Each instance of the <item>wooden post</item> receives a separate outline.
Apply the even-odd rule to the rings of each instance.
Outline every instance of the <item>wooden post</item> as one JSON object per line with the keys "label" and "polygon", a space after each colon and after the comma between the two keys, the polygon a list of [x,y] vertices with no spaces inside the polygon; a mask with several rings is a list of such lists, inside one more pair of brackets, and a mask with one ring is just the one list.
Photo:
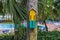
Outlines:
{"label": "wooden post", "polygon": [[[27,33],[28,35],[27,35],[27,40],[37,40],[37,16],[38,14],[37,14],[38,13],[38,5],[37,4],[38,4],[38,0],[27,0],[28,12],[27,13],[28,13],[28,19],[27,19],[27,28],[28,30],[27,30]],[[33,25],[36,25],[34,28],[33,26],[30,26],[30,19],[31,21],[36,21],[36,24]],[[34,15],[33,15],[34,13],[36,14],[35,17],[36,17],[36,19],[34,18]],[[30,12],[31,12],[32,16],[30,16]],[[32,9],[34,12],[31,12]],[[31,18],[30,18],[31,17]]]}

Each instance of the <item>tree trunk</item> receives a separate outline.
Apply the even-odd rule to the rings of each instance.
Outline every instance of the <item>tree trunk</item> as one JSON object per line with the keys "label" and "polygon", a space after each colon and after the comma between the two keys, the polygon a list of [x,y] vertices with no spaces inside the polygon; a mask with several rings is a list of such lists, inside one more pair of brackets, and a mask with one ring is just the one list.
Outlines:
{"label": "tree trunk", "polygon": [[45,11],[46,13],[45,8],[45,4],[46,0],[43,0],[44,5],[43,3],[42,14],[43,12],[42,18],[42,22],[45,26],[46,29],[44,30],[48,31],[48,28],[46,24],[45,17]]}
{"label": "tree trunk", "polygon": [[46,33],[48,30],[48,28],[46,23],[44,19],[44,23],[46,28]]}
{"label": "tree trunk", "polygon": [[[38,14],[37,15],[38,11],[38,7],[37,3],[38,5],[38,0],[27,0],[28,12],[27,11],[28,15],[27,23],[28,21],[27,25],[28,29],[27,27],[27,32],[28,36],[27,34],[27,40],[37,40],[37,22],[36,23],[36,27],[32,29],[30,28],[30,24],[29,20],[30,22],[29,16],[29,12],[33,9],[36,13],[36,18]],[[36,21],[37,21],[37,19],[35,20]],[[33,21],[34,21],[34,20],[33,20]]]}

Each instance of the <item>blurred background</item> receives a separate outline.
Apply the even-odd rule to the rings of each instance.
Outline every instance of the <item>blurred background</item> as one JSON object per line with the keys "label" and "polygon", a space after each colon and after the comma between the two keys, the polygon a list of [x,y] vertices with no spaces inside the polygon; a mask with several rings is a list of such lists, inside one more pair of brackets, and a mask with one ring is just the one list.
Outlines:
{"label": "blurred background", "polygon": [[[27,33],[26,35],[27,31],[27,0],[0,0],[0,33],[1,37],[3,35],[5,38],[6,35],[6,39],[7,38],[6,34],[7,35],[9,36],[8,40],[9,40],[10,37],[11,39],[12,40],[14,39],[14,35],[16,39],[19,40],[26,40]],[[60,33],[60,0],[38,0],[38,17],[37,21],[38,35],[37,33],[38,37],[38,40],[40,39],[43,40],[46,38],[45,37],[49,39],[46,39],[46,40],[50,39],[51,40],[60,40],[60,38],[58,37],[60,37],[59,33]],[[45,35],[43,34],[46,33]],[[53,35],[53,36],[49,36],[52,35]],[[10,36],[11,34],[11,38]],[[1,40],[3,39],[3,36],[2,39]],[[52,34],[51,35],[51,33],[52,33]],[[15,34],[16,34],[16,35],[15,36]],[[47,37],[46,36],[47,34]],[[56,36],[54,36],[54,35],[55,35]],[[52,37],[53,37],[53,38],[52,39]],[[59,35],[59,36],[58,36],[58,35]]]}

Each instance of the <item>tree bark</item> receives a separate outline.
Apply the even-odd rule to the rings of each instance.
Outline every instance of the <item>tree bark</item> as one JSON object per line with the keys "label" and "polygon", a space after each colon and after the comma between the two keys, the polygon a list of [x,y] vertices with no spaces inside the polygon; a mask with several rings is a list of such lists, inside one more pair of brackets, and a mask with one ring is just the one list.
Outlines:
{"label": "tree bark", "polygon": [[[27,11],[28,16],[27,23],[28,21],[27,26],[27,30],[28,28],[27,32],[28,36],[27,34],[27,40],[37,40],[37,22],[36,23],[36,28],[31,29],[30,27],[29,20],[29,13],[31,9],[35,10],[36,12],[36,18],[38,14],[37,15],[38,11],[38,7],[37,3],[38,5],[38,0],[27,0],[28,12]],[[35,20],[37,21],[37,19]]]}

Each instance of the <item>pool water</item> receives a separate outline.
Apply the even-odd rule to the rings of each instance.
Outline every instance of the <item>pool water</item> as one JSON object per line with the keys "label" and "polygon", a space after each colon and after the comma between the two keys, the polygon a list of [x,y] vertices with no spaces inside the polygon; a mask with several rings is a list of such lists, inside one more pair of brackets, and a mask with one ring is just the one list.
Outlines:
{"label": "pool water", "polygon": [[[0,23],[0,29],[14,29],[14,25],[15,27],[14,23]],[[24,22],[22,25],[25,27],[27,27],[27,23]]]}
{"label": "pool water", "polygon": [[10,29],[14,28],[14,24],[13,23],[9,24],[2,24],[4,23],[0,24],[0,29]]}

